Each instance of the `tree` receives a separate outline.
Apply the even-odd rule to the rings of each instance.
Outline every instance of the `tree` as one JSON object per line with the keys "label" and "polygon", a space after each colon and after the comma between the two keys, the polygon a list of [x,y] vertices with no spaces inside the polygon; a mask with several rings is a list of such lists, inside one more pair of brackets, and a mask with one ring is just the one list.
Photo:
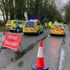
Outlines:
{"label": "tree", "polygon": [[24,13],[26,9],[25,0],[15,0],[15,9],[16,19],[23,19],[24,17]]}
{"label": "tree", "polygon": [[13,1],[15,0],[2,0],[0,6],[1,12],[2,10],[3,16],[5,21],[9,19],[13,19],[14,17],[14,8]]}
{"label": "tree", "polygon": [[65,21],[68,23],[70,23],[70,1],[69,3],[65,8]]}
{"label": "tree", "polygon": [[28,14],[29,15],[27,16],[34,17],[38,16],[41,21],[45,18],[47,18],[49,20],[54,20],[52,19],[60,20],[61,18],[61,14],[57,11],[55,3],[55,0],[49,0],[51,1],[47,0],[2,0],[1,3],[1,9],[3,13],[3,15],[5,18],[5,20],[12,19],[24,19],[24,12],[27,12]]}
{"label": "tree", "polygon": [[1,12],[2,10],[4,20],[6,21],[8,18],[8,1],[6,0],[2,0],[0,6]]}
{"label": "tree", "polygon": [[46,13],[48,20],[52,21],[56,20],[61,21],[62,20],[62,16],[61,15],[57,9],[56,5],[55,0],[51,0],[47,2],[44,2],[48,4],[45,4],[44,8],[45,8],[47,15]]}
{"label": "tree", "polygon": [[1,3],[0,5],[0,9],[2,12],[4,21],[5,23],[6,17],[5,19],[5,15],[4,11],[5,13],[3,3]]}

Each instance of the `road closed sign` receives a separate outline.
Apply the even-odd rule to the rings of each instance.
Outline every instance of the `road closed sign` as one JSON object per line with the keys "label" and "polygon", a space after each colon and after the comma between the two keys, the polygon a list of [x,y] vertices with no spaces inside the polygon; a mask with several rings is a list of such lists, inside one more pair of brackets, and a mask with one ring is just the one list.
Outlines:
{"label": "road closed sign", "polygon": [[18,49],[18,46],[20,42],[20,40],[22,36],[22,34],[15,33],[7,32],[6,34],[5,32],[4,38],[4,42],[3,40],[2,46],[8,48],[16,50]]}

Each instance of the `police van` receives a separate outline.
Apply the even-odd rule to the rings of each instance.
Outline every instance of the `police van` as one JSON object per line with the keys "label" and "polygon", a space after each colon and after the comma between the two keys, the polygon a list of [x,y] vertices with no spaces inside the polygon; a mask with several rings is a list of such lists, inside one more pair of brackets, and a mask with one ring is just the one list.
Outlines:
{"label": "police van", "polygon": [[20,32],[24,31],[23,30],[24,25],[25,21],[23,20],[8,20],[6,24],[6,28],[11,31]]}
{"label": "police van", "polygon": [[40,21],[38,20],[29,20],[25,22],[25,25],[23,31],[24,34],[31,33],[37,33],[38,35],[43,32],[43,27]]}

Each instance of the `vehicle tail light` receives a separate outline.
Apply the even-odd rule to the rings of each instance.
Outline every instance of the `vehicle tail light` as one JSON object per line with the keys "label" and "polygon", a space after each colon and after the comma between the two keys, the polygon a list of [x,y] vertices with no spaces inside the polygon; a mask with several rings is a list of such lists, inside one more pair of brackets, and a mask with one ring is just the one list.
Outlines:
{"label": "vehicle tail light", "polygon": [[64,31],[64,29],[61,29],[61,31]]}
{"label": "vehicle tail light", "polygon": [[54,28],[51,28],[52,31]]}
{"label": "vehicle tail light", "polygon": [[49,29],[52,31],[54,31],[54,28]]}

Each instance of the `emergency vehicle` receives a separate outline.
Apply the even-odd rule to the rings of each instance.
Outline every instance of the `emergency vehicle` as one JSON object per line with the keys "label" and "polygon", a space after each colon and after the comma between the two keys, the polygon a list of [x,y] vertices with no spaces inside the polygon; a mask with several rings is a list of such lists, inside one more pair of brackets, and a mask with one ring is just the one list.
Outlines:
{"label": "emergency vehicle", "polygon": [[53,34],[58,35],[64,35],[65,37],[65,29],[64,24],[59,24],[61,23],[57,24],[53,24],[53,25],[50,29],[50,34],[53,35]]}
{"label": "emergency vehicle", "polygon": [[8,20],[6,24],[6,28],[11,31],[22,32],[23,30],[25,21],[23,20]]}
{"label": "emergency vehicle", "polygon": [[43,27],[40,21],[38,20],[29,20],[25,22],[25,25],[23,31],[24,34],[31,33],[37,33],[38,35],[43,32]]}

